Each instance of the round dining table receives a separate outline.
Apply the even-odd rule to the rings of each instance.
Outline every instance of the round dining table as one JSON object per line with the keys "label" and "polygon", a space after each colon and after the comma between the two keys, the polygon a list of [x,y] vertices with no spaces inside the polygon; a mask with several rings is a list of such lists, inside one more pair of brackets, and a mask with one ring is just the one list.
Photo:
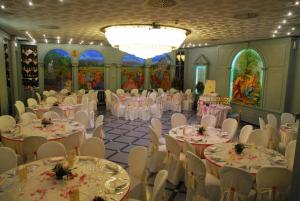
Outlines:
{"label": "round dining table", "polygon": [[242,169],[246,171],[255,176],[258,170],[263,167],[270,166],[275,166],[287,168],[287,162],[284,156],[278,152],[274,150],[269,149],[262,147],[257,147],[253,145],[245,145],[246,147],[241,154],[237,154],[234,149],[235,145],[234,143],[220,143],[208,147],[205,149],[204,154],[206,161],[206,167],[208,172],[216,176],[219,176],[219,168],[226,166],[230,166]]}
{"label": "round dining table", "polygon": [[219,143],[223,143],[228,142],[231,140],[229,137],[227,132],[224,132],[220,129],[212,127],[207,127],[206,130],[203,135],[200,135],[198,131],[201,126],[202,125],[185,125],[183,126],[175,127],[169,131],[169,135],[177,140],[181,146],[182,146],[185,140],[187,141],[195,147],[196,153],[196,154],[202,158],[204,158],[204,152],[205,148],[211,145]]}
{"label": "round dining table", "polygon": [[23,142],[24,138],[31,136],[41,136],[45,137],[49,141],[56,141],[63,142],[65,137],[71,134],[76,133],[80,133],[81,139],[83,141],[85,134],[85,126],[75,121],[65,119],[61,120],[57,120],[53,119],[50,125],[45,127],[41,124],[41,120],[33,120],[33,122],[25,125],[21,123],[16,126],[15,128],[11,128],[9,132],[1,133],[2,141],[4,145],[13,149],[14,149],[17,154],[23,155]]}
{"label": "round dining table", "polygon": [[57,164],[68,165],[67,160],[63,157],[59,157],[49,158],[32,162],[11,170],[7,171],[0,175],[0,200],[3,201],[57,201],[67,201],[71,200],[78,201],[92,201],[94,197],[98,196],[107,201],[117,201],[124,200],[130,188],[130,178],[127,172],[120,166],[108,160],[85,156],[78,156],[73,165],[68,168],[71,170],[71,175],[60,180],[57,179],[53,169]]}

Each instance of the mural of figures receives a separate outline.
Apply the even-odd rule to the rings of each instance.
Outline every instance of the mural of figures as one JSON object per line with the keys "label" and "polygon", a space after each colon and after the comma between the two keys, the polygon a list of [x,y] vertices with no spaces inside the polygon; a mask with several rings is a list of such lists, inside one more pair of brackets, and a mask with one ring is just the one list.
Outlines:
{"label": "mural of figures", "polygon": [[152,65],[150,69],[150,77],[151,75],[150,81],[152,88],[161,88],[165,90],[167,90],[171,88],[170,74],[171,60],[171,59],[168,54],[165,54],[154,57],[152,60]]}
{"label": "mural of figures", "polygon": [[145,60],[137,57],[133,55],[127,54],[123,56],[123,65],[121,73],[121,78],[122,88],[126,90],[130,90],[135,88],[140,89],[142,89],[144,85],[144,80],[145,80],[144,76],[144,72]]}
{"label": "mural of figures", "polygon": [[99,90],[103,90],[104,88],[104,59],[103,55],[99,52],[95,50],[87,50],[80,55],[79,61],[78,76],[78,80],[79,88],[90,89]]}
{"label": "mural of figures", "polygon": [[239,52],[235,57],[232,63],[231,71],[230,86],[231,84],[230,96],[232,97],[232,101],[248,105],[254,105],[259,106],[261,98],[262,85],[263,71],[262,72],[263,66],[263,62],[261,57],[255,50],[251,49],[246,49]]}
{"label": "mural of figures", "polygon": [[48,52],[44,58],[44,72],[45,86],[45,90],[48,90],[53,89],[58,91],[64,88],[66,88],[70,90],[72,89],[72,68],[71,59],[68,53],[65,51],[61,49],[53,49]]}

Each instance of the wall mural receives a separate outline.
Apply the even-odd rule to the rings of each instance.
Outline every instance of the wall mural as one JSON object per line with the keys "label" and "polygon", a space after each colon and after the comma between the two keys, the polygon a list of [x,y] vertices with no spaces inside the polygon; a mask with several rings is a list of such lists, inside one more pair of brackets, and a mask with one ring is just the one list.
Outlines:
{"label": "wall mural", "polygon": [[237,54],[233,60],[231,68],[230,87],[230,94],[229,94],[232,99],[232,101],[248,105],[254,105],[259,106],[260,104],[262,91],[263,67],[263,62],[261,57],[255,50],[251,49],[244,49]]}
{"label": "wall mural", "polygon": [[104,59],[103,55],[99,52],[95,50],[87,50],[81,54],[79,59],[78,78],[78,83],[80,90],[81,88],[88,89],[103,90],[104,88]]}
{"label": "wall mural", "polygon": [[144,74],[145,60],[137,57],[133,55],[127,54],[123,56],[123,65],[121,73],[121,82],[122,88],[126,90],[130,90],[135,88],[140,89],[142,89],[144,85]]}
{"label": "wall mural", "polygon": [[70,90],[72,89],[72,68],[71,59],[68,53],[65,51],[61,49],[53,49],[48,52],[44,58],[44,69],[45,87],[44,85],[45,90],[48,90],[53,89],[58,91],[64,88],[66,88]]}
{"label": "wall mural", "polygon": [[161,88],[165,90],[167,90],[171,88],[170,73],[171,63],[171,59],[169,55],[167,54],[163,54],[152,58],[152,65],[150,69],[150,79],[151,87],[154,88]]}

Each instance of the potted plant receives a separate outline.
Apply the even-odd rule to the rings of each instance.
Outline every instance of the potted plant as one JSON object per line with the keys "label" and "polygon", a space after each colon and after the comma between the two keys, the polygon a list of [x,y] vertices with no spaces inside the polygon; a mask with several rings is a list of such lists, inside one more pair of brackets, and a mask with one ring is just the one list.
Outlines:
{"label": "potted plant", "polygon": [[243,150],[246,148],[244,144],[240,143],[239,143],[235,145],[234,148],[234,149],[237,155],[238,153],[238,155],[242,154]]}
{"label": "potted plant", "polygon": [[204,135],[205,131],[206,131],[205,127],[201,126],[198,130],[199,135]]}

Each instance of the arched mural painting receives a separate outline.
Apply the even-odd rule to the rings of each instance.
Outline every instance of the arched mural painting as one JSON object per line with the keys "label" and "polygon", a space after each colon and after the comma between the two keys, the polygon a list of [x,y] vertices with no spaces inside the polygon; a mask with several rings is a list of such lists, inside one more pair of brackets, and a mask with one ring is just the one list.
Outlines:
{"label": "arched mural painting", "polygon": [[152,58],[152,65],[150,69],[150,79],[151,87],[154,88],[161,88],[165,90],[167,90],[171,88],[170,72],[171,64],[171,59],[169,55],[167,54],[163,54]]}
{"label": "arched mural painting", "polygon": [[231,68],[230,87],[230,93],[229,95],[232,99],[232,101],[240,103],[247,105],[254,105],[259,106],[260,104],[262,92],[263,68],[263,61],[260,55],[255,50],[251,49],[242,50],[234,57]]}
{"label": "arched mural painting", "polygon": [[128,54],[124,55],[124,56],[122,61],[123,65],[121,73],[121,82],[122,88],[126,90],[130,90],[135,88],[140,89],[142,89],[144,85],[144,74],[145,60],[137,57],[133,55]]}
{"label": "arched mural painting", "polygon": [[55,49],[51,50],[45,55],[44,60],[44,81],[45,79],[44,86],[45,90],[51,90],[49,89],[60,90],[66,88],[70,90],[72,89],[72,68],[71,59],[68,53],[68,52],[65,51],[61,49]]}
{"label": "arched mural painting", "polygon": [[86,89],[103,90],[104,88],[104,59],[103,55],[99,52],[95,50],[87,50],[80,55],[78,69],[78,85],[80,89],[82,88]]}

